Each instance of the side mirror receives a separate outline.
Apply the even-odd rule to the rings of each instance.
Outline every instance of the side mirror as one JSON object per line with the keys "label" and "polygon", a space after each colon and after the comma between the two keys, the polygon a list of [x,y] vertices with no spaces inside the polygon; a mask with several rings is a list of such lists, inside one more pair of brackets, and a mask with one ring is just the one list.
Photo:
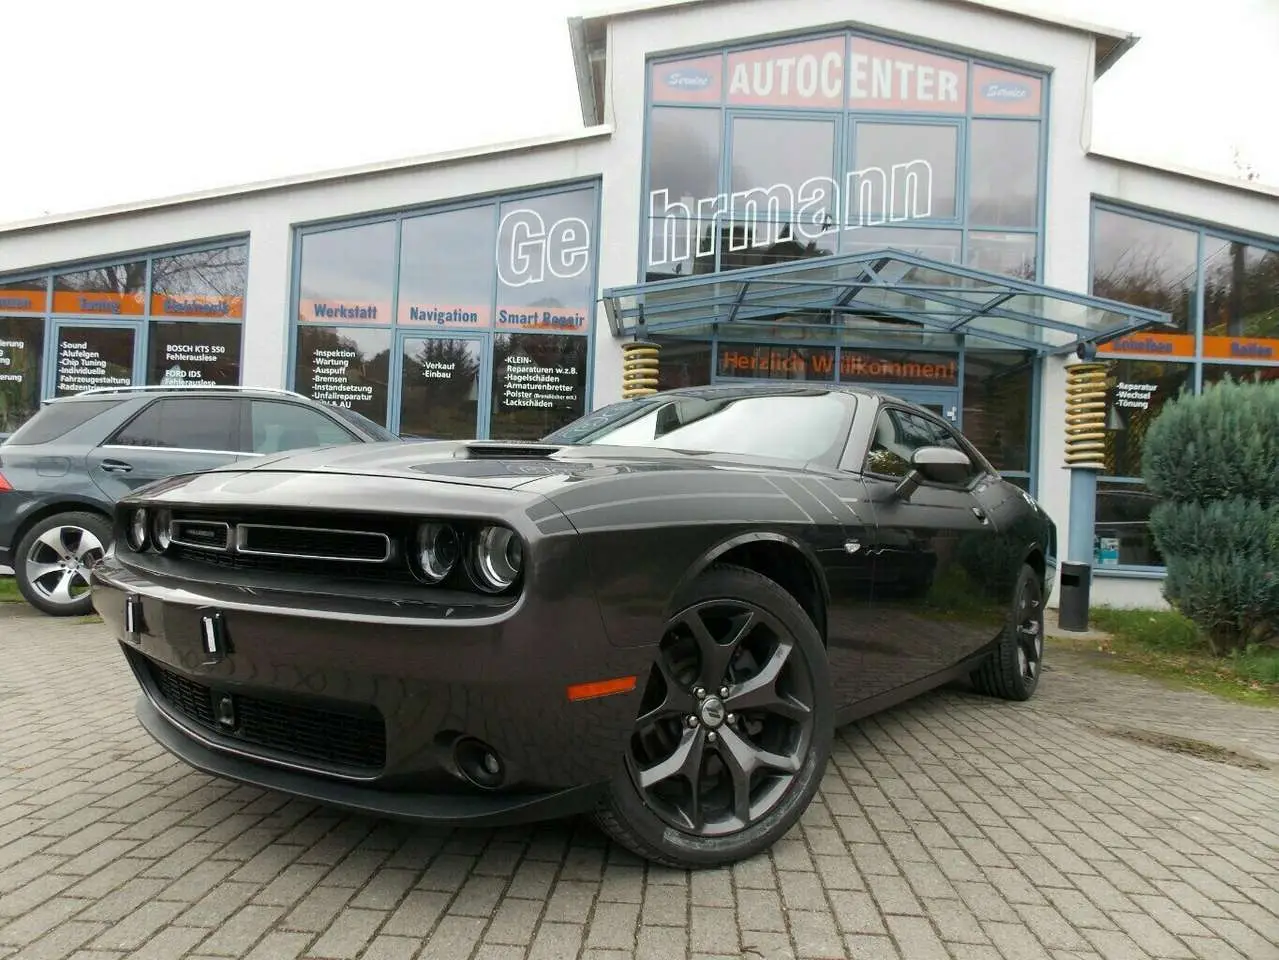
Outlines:
{"label": "side mirror", "polygon": [[911,457],[911,471],[897,486],[895,494],[899,499],[908,500],[921,483],[925,481],[948,485],[962,483],[969,475],[972,468],[971,460],[962,450],[934,446],[918,448]]}

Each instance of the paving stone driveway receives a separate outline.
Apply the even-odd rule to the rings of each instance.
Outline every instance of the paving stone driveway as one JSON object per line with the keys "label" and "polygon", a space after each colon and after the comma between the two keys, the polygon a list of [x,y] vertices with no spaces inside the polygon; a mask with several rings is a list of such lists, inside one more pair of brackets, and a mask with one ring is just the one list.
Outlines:
{"label": "paving stone driveway", "polygon": [[1248,741],[1279,752],[1279,712],[1224,705],[1203,695],[1169,693],[1145,681],[1095,671],[1063,656],[1032,703],[1012,706],[947,689],[843,731],[818,802],[772,854],[724,871],[691,875],[646,866],[609,845],[586,823],[557,823],[499,832],[430,831],[342,815],[191,772],[155,746],[133,719],[134,683],[102,625],[39,619],[24,608],[0,604],[0,957],[40,958],[410,958],[835,957],[946,960],[1074,958],[1279,958],[1279,770],[1246,768],[1154,748],[1104,732],[1107,725],[1140,726],[1143,717],[1192,736]]}

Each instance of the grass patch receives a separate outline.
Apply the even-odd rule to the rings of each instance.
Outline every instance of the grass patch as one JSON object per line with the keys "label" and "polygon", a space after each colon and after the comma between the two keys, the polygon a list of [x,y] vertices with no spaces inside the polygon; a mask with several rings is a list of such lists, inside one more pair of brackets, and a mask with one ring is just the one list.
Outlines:
{"label": "grass patch", "polygon": [[[1174,611],[1132,610],[1097,607],[1090,611],[1091,626],[1111,636],[1095,646],[1114,666],[1153,677],[1178,686],[1195,688],[1243,702],[1279,707],[1279,649],[1272,647],[1254,647],[1226,657],[1214,657],[1192,622]],[[1093,642],[1072,639],[1065,642],[1077,647]]]}
{"label": "grass patch", "polygon": [[0,577],[0,603],[18,602],[22,599],[17,587],[16,582],[13,577]]}

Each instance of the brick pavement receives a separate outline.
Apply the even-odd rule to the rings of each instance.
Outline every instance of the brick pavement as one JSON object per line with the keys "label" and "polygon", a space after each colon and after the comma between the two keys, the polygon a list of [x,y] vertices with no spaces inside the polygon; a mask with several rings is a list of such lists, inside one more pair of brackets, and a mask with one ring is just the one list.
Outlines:
{"label": "brick pavement", "polygon": [[981,960],[1176,958],[1279,960],[1279,769],[1251,769],[1173,753],[1107,735],[1097,724],[1110,718],[1229,741],[1237,728],[1272,750],[1279,741],[1279,712],[1222,704],[1202,694],[1173,695],[1148,681],[1093,670],[1073,659],[1047,674],[1040,696],[1026,705],[1004,704],[948,689],[843,730],[820,796],[797,829],[768,855],[728,870],[691,875],[646,866],[608,845],[588,823],[562,822],[501,831],[432,831],[347,816],[196,774],[158,749],[134,721],[134,683],[101,625],[42,619],[15,605],[0,605],[0,958],[363,958],[529,958],[828,957]]}

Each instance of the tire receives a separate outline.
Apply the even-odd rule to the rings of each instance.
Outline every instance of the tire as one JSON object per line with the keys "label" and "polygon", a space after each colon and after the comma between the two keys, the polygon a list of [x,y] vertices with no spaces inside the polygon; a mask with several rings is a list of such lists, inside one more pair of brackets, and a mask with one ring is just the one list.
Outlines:
{"label": "tire", "polygon": [[[614,841],[646,860],[679,869],[714,868],[737,862],[768,849],[795,825],[814,797],[826,767],[834,734],[833,692],[826,651],[815,625],[796,600],[776,583],[748,569],[724,565],[712,567],[681,592],[667,626],[620,769],[595,814],[598,824]],[[691,774],[713,791],[693,804]]]}
{"label": "tire", "polygon": [[58,514],[44,518],[31,527],[20,540],[13,558],[14,573],[19,590],[28,603],[45,614],[56,616],[83,616],[93,612],[92,598],[89,588],[89,570],[102,556],[111,539],[112,531],[110,521],[96,513],[76,511]]}
{"label": "tire", "polygon": [[981,694],[1011,701],[1026,701],[1033,695],[1038,686],[1042,670],[1044,647],[1044,617],[1043,588],[1038,574],[1029,565],[1022,567],[1017,580],[1011,608],[997,648],[992,654],[971,676],[974,685]]}

